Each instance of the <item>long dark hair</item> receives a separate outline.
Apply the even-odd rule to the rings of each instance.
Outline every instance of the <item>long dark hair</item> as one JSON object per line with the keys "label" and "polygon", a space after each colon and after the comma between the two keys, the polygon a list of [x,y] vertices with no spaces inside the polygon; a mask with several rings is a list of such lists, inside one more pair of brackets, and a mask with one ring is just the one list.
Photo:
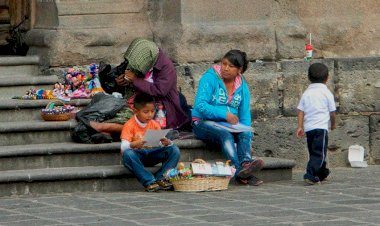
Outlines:
{"label": "long dark hair", "polygon": [[248,62],[247,55],[245,52],[235,49],[229,51],[224,55],[223,59],[226,59],[235,66],[239,68],[242,68],[242,72],[240,73],[244,73],[246,70],[248,66]]}

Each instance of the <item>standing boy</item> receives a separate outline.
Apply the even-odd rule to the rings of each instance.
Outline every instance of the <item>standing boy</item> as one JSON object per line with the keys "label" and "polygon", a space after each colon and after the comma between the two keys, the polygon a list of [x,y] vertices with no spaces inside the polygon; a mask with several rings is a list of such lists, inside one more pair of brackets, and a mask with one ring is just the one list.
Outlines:
{"label": "standing boy", "polygon": [[[157,191],[161,189],[166,190],[171,190],[173,186],[169,182],[165,180],[163,174],[168,170],[176,167],[180,156],[180,152],[177,146],[173,144],[168,138],[162,138],[157,146],[148,148],[143,145],[146,143],[143,139],[145,133],[148,129],[157,130],[161,130],[160,126],[156,121],[152,120],[155,113],[155,103],[153,97],[144,93],[138,93],[134,99],[134,116],[124,124],[121,135],[121,152],[124,166],[130,170],[136,177],[139,182],[144,186],[146,191],[151,192]],[[161,167],[154,175],[144,167],[146,166],[153,166],[159,163],[163,163]]]}
{"label": "standing boy", "polygon": [[297,137],[303,137],[305,133],[306,133],[309,156],[306,172],[304,179],[306,183],[312,185],[317,184],[326,179],[330,172],[330,171],[326,166],[326,160],[328,141],[328,129],[329,119],[331,122],[331,130],[336,129],[335,121],[336,113],[335,115],[336,108],[333,95],[329,90],[326,85],[329,76],[327,66],[321,63],[313,63],[308,70],[308,77],[311,83],[303,94],[298,106],[298,127],[296,133]]}

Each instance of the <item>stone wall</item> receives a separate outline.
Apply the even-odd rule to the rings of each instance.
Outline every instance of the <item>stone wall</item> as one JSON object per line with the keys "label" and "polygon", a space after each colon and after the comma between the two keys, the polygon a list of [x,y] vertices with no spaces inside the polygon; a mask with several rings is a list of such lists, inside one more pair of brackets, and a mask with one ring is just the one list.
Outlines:
{"label": "stone wall", "polygon": [[33,29],[27,33],[27,42],[30,47],[29,55],[39,55],[43,65],[49,68],[62,68],[67,66],[88,64],[102,60],[117,65],[122,59],[122,55],[133,38],[142,37],[154,40],[165,50],[177,65],[179,85],[191,104],[201,75],[213,62],[220,60],[224,53],[233,48],[237,48],[246,51],[252,63],[245,76],[250,84],[252,99],[252,111],[256,136],[254,146],[258,155],[280,157],[296,159],[300,167],[304,167],[307,157],[305,141],[294,137],[296,126],[296,106],[300,96],[308,84],[306,73],[308,63],[301,60],[305,55],[304,46],[309,32],[313,33],[314,61],[324,62],[330,68],[330,78],[328,86],[335,94],[338,108],[338,128],[330,134],[329,154],[331,166],[347,166],[347,148],[353,144],[360,144],[366,148],[367,158],[371,164],[380,164],[380,118],[379,114],[380,102],[380,60],[380,0],[309,0],[227,0],[99,0],[53,0],[51,1],[33,1],[35,23]]}
{"label": "stone wall", "polygon": [[[306,143],[305,139],[299,139],[294,136],[297,127],[296,108],[300,97],[309,84],[307,77],[307,70],[309,63],[299,60],[286,60],[288,61],[251,63],[245,75],[250,87],[251,95],[252,116],[254,120],[253,125],[255,129],[255,137],[253,145],[259,156],[288,158],[297,160],[297,167],[304,167],[308,159]],[[380,164],[380,58],[350,58],[346,59],[333,59],[313,60],[313,62],[321,62],[329,66],[330,78],[328,82],[328,87],[335,94],[338,115],[337,120],[337,129],[331,132],[329,138],[329,159],[331,167],[348,166],[348,146],[357,144],[363,146],[366,151],[366,158],[370,164]],[[201,63],[199,64],[184,64],[177,67],[179,86],[187,97],[189,102],[193,103],[198,81],[203,73],[212,63]]]}
{"label": "stone wall", "polygon": [[226,1],[216,0],[205,1],[201,0],[178,0],[174,8],[171,0],[163,0],[161,1],[151,1],[151,17],[156,41],[161,41],[163,46],[170,51],[171,56],[179,63],[210,61],[220,58],[225,52],[232,48],[237,48],[245,50],[251,59],[264,59],[269,60],[292,59],[304,57],[304,45],[308,41],[307,34],[312,32],[312,42],[315,48],[316,58],[380,56],[380,1],[374,0],[357,1],[353,0],[254,0],[230,0]]}
{"label": "stone wall", "polygon": [[206,0],[111,0],[52,0],[50,1],[33,1],[32,16],[35,20],[34,26],[27,36],[27,42],[30,47],[29,55],[36,54],[41,56],[44,65],[53,67],[66,66],[103,60],[112,63],[118,63],[131,40],[137,37],[146,37],[155,41],[166,50],[174,61],[179,63],[200,62],[211,62],[217,60],[227,51],[232,48],[244,49],[252,60],[258,59],[271,60],[304,58],[304,46],[308,41],[307,33],[312,32],[315,57],[319,58],[338,57],[364,57],[380,55],[380,0],[312,0],[308,1],[300,0]]}

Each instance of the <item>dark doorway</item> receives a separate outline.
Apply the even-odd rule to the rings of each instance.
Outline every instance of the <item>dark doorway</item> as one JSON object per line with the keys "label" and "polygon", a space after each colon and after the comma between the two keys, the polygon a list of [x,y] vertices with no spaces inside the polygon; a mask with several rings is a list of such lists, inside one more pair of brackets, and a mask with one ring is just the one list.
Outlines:
{"label": "dark doorway", "polygon": [[30,28],[30,22],[29,18],[30,14],[30,7],[31,1],[25,0],[0,0],[0,55],[26,55],[29,48],[26,44],[24,39],[26,33]]}

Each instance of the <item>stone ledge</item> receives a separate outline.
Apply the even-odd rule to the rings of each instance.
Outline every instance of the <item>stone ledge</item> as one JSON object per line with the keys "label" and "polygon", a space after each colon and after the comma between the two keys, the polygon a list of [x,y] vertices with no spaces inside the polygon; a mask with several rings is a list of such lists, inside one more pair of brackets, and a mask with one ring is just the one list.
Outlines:
{"label": "stone ledge", "polygon": [[5,77],[1,77],[0,82],[0,87],[18,86],[25,85],[38,85],[53,84],[57,82],[58,82],[58,77],[55,75],[52,75],[48,76],[33,76],[29,77],[23,76],[25,77],[19,76]]}
{"label": "stone ledge", "polygon": [[27,65],[38,65],[39,63],[39,57],[37,56],[18,56],[20,57],[14,56],[8,56],[4,57],[0,57],[0,66],[8,66]]}
{"label": "stone ledge", "polygon": [[[134,177],[127,169],[120,165],[115,165],[113,166],[101,166],[96,167],[92,166],[84,167],[73,167],[53,168],[20,170],[16,170],[2,171],[0,175],[0,183],[19,182],[51,181],[62,180],[94,179],[99,178],[117,178]],[[271,158],[263,158],[265,165],[263,171],[267,170],[280,169],[292,169],[294,165],[290,164],[292,160],[287,160]],[[154,167],[147,167],[150,171],[154,172],[158,169],[158,165]],[[275,169],[274,166],[278,166]]]}
{"label": "stone ledge", "polygon": [[62,130],[66,130],[74,128],[77,124],[78,123],[74,120],[71,120],[67,121],[32,121],[10,122],[1,122],[0,125],[0,133],[7,133],[22,132],[41,131]]}
{"label": "stone ledge", "polygon": [[[8,99],[0,99],[0,108],[1,110],[8,109],[37,108],[44,108],[50,102],[56,100],[54,99],[46,100],[48,99],[39,100],[28,100]],[[84,106],[88,105],[91,101],[91,99],[73,99],[65,103],[72,105],[79,106]]]}
{"label": "stone ledge", "polygon": [[[120,142],[107,143],[103,144],[85,144],[70,142],[64,142],[62,143],[56,143],[36,144],[18,145],[4,146],[0,146],[0,157],[19,157],[23,156],[46,155],[63,154],[86,153],[96,153],[103,152],[116,153],[120,152]],[[204,148],[206,145],[202,141],[194,139],[187,139],[185,140],[175,140],[174,143],[181,149],[195,149]]]}

